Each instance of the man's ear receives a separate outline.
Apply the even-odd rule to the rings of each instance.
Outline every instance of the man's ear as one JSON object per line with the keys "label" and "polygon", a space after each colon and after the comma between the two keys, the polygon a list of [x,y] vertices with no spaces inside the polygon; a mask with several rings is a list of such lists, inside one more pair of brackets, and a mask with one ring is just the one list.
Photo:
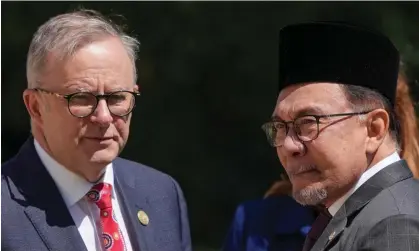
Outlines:
{"label": "man's ear", "polygon": [[366,120],[367,132],[367,136],[366,149],[368,153],[375,153],[380,145],[381,145],[385,138],[388,133],[390,122],[390,118],[388,112],[383,109],[376,109],[368,114]]}
{"label": "man's ear", "polygon": [[42,118],[40,109],[39,98],[38,94],[33,90],[26,89],[23,93],[23,99],[27,110],[33,122],[34,123],[40,126],[42,125]]}

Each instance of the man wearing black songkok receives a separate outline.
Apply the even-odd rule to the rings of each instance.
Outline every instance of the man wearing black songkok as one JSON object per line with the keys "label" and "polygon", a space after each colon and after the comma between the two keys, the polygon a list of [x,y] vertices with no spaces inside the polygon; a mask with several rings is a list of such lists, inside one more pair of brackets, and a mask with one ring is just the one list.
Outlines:
{"label": "man wearing black songkok", "polygon": [[276,148],[278,156],[288,175],[293,186],[293,197],[302,205],[313,205],[325,208],[313,225],[304,246],[304,251],[337,250],[349,251],[360,250],[382,251],[387,250],[419,250],[419,182],[412,178],[412,174],[406,163],[398,154],[399,131],[397,119],[394,114],[394,108],[399,62],[399,53],[390,40],[380,33],[349,24],[326,22],[317,22],[291,25],[285,27],[280,31],[279,42],[279,96],[271,120],[262,126],[268,138],[269,143]]}

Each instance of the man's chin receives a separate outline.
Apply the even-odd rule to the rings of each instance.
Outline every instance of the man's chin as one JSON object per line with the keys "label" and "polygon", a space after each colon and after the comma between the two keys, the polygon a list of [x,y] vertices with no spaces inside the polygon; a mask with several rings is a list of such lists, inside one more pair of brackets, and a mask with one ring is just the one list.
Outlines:
{"label": "man's chin", "polygon": [[328,194],[326,189],[320,184],[314,184],[303,187],[304,188],[293,187],[293,198],[299,203],[303,205],[317,205],[324,201],[327,198]]}
{"label": "man's chin", "polygon": [[91,163],[100,164],[104,164],[106,165],[114,161],[117,156],[118,155],[114,152],[116,151],[110,151],[106,149],[102,149],[104,150],[100,150],[93,153],[89,159]]}

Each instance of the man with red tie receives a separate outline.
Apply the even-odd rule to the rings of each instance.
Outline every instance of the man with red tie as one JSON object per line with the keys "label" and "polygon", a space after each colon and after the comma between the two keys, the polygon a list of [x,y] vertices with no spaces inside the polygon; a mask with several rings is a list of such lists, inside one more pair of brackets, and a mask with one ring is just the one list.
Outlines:
{"label": "man with red tie", "polygon": [[97,12],[81,10],[52,17],[35,32],[29,49],[27,61],[27,73],[28,87],[23,93],[24,102],[31,119],[32,135],[22,147],[16,156],[2,165],[2,240],[1,249],[17,251],[39,250],[62,251],[94,251],[98,250],[121,251],[191,251],[191,243],[186,203],[181,189],[173,178],[149,167],[118,157],[128,140],[131,115],[139,92],[136,83],[136,70],[135,63],[139,42]]}

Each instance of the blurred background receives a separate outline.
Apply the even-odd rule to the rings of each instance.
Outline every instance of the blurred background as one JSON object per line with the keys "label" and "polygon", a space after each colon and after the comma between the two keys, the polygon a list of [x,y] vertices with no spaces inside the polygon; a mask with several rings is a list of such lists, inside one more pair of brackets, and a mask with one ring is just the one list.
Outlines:
{"label": "blurred background", "polygon": [[180,183],[188,203],[194,250],[216,250],[220,248],[232,219],[235,208],[242,201],[261,197],[283,171],[274,149],[269,146],[260,127],[270,116],[276,102],[277,84],[278,31],[285,25],[298,22],[324,20],[348,21],[376,28],[390,37],[402,54],[414,100],[419,100],[419,2],[85,2],[1,2],[1,44],[2,48],[1,105],[1,157],[3,162],[15,154],[30,133],[29,120],[22,98],[22,93],[26,86],[25,66],[27,50],[33,34],[39,26],[53,16],[79,7],[92,8],[114,17],[115,22],[126,24],[129,32],[136,35],[141,43],[138,65],[141,96],[134,111],[130,139],[122,156],[158,169],[171,175]]}

